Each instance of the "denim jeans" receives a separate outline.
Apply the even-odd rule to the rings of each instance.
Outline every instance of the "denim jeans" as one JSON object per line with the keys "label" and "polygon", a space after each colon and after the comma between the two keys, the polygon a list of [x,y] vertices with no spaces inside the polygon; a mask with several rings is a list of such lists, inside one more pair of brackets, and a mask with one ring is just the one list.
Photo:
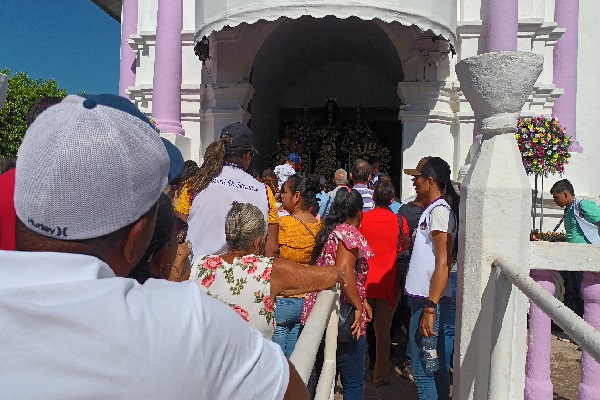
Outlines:
{"label": "denim jeans", "polygon": [[282,298],[278,297],[276,300],[276,306],[274,314],[276,324],[273,336],[272,341],[281,347],[285,356],[289,359],[294,349],[299,336],[301,327],[300,320],[304,302],[304,298]]}
{"label": "denim jeans", "polygon": [[337,362],[337,371],[340,375],[343,391],[343,400],[361,400],[363,397],[366,349],[366,342],[365,335],[362,335],[357,342],[343,343],[338,342],[337,352],[336,356]]}
{"label": "denim jeans", "polygon": [[440,368],[432,376],[426,373],[422,347],[422,336],[419,330],[419,325],[423,312],[423,307],[426,300],[421,298],[409,297],[409,303],[411,310],[411,315],[408,350],[411,354],[411,368],[417,389],[419,400],[448,400],[450,387],[449,375],[450,357],[452,350],[446,347],[451,347],[446,343],[453,343],[454,335],[454,317],[450,315],[456,313],[452,309],[452,298],[443,297],[436,308],[434,327],[434,331],[438,333],[436,337],[438,358]]}

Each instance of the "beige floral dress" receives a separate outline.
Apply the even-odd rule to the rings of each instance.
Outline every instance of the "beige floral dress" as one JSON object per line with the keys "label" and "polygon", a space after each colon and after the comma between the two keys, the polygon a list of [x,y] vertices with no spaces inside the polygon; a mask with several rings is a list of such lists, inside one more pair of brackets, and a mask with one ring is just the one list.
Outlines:
{"label": "beige floral dress", "polygon": [[227,304],[255,329],[261,332],[264,337],[271,340],[274,330],[274,305],[270,297],[270,281],[273,262],[272,258],[254,255],[247,255],[240,258],[235,258],[230,265],[219,256],[212,255],[201,257],[193,264],[189,280],[195,281],[203,292]]}

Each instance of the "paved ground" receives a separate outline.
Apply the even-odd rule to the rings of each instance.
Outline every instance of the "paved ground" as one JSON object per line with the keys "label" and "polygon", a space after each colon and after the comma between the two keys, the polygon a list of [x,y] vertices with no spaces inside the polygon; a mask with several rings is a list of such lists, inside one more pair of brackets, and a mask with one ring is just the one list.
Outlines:
{"label": "paved ground", "polygon": [[[559,340],[566,337],[561,334],[553,334],[552,339],[551,366],[551,379],[553,383],[554,391],[554,400],[576,400],[576,393],[581,377],[581,352],[576,344],[568,340]],[[385,400],[389,399],[418,400],[414,383],[390,371],[391,385],[374,389],[368,372],[365,381],[364,400]],[[342,400],[342,395],[338,393],[335,397],[336,400]]]}

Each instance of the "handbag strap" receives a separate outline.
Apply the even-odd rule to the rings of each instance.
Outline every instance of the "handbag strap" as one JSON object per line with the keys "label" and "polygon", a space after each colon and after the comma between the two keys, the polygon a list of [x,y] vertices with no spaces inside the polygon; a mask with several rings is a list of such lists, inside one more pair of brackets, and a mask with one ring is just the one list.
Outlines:
{"label": "handbag strap", "polygon": [[307,224],[296,217],[292,215],[293,219],[294,218],[302,224],[314,239],[316,239],[316,234],[314,234],[312,230],[307,226]]}

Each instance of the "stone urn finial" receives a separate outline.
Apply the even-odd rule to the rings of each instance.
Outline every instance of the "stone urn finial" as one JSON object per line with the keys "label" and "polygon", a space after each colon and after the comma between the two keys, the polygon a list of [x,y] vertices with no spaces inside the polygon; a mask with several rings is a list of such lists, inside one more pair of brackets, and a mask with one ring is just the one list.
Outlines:
{"label": "stone urn finial", "polygon": [[479,55],[462,60],[456,66],[456,71],[463,93],[471,105],[476,117],[481,119],[481,132],[486,139],[500,133],[513,132],[522,108],[529,95],[543,68],[543,56],[529,52],[497,52]]}

